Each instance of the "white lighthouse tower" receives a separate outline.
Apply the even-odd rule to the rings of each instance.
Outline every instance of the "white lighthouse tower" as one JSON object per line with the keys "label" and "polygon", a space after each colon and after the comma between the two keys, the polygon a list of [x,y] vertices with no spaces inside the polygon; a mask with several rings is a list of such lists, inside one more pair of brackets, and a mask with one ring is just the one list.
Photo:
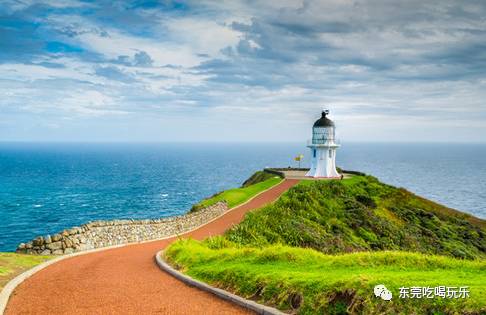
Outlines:
{"label": "white lighthouse tower", "polygon": [[311,167],[306,176],[317,178],[337,178],[341,175],[337,172],[335,163],[336,149],[340,146],[336,143],[335,134],[335,126],[334,122],[326,117],[329,113],[329,110],[324,110],[320,119],[319,119],[313,124],[312,140],[309,141],[308,146],[311,151]]}

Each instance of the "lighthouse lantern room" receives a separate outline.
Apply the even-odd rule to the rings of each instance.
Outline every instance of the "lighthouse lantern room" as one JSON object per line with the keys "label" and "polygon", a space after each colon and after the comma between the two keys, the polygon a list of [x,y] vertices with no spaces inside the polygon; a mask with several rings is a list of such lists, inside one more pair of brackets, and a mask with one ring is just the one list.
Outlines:
{"label": "lighthouse lantern room", "polygon": [[336,149],[340,146],[336,143],[335,134],[335,126],[334,122],[326,117],[329,113],[329,110],[324,110],[320,119],[319,119],[314,123],[312,131],[312,140],[309,141],[308,146],[311,151],[311,168],[305,176],[317,178],[337,178],[341,176],[336,169],[335,156],[336,158]]}

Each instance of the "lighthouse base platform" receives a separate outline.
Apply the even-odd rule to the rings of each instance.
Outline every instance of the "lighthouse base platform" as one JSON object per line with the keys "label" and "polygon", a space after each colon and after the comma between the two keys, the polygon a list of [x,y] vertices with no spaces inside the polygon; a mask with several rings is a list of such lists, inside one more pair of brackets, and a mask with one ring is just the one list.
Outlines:
{"label": "lighthouse base platform", "polygon": [[[289,179],[310,180],[340,180],[341,177],[310,177],[305,175],[309,172],[309,168],[267,168],[264,170],[272,172],[277,173],[285,178]],[[343,179],[347,179],[353,176],[353,175],[345,171],[341,173],[343,175]]]}

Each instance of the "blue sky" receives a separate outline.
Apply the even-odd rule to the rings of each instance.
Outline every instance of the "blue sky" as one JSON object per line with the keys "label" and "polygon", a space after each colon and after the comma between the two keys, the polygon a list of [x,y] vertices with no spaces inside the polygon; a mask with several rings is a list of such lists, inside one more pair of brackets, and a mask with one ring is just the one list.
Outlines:
{"label": "blue sky", "polygon": [[323,108],[329,108],[342,141],[486,141],[486,2],[482,1],[302,1],[105,1],[3,0],[0,9],[0,141],[303,141],[310,136],[310,127]]}

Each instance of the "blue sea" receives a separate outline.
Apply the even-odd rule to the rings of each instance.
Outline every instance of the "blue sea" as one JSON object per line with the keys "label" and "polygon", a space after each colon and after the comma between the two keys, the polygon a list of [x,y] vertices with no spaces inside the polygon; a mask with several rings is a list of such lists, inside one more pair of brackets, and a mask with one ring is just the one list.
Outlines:
{"label": "blue sea", "polygon": [[[34,236],[57,232],[65,228],[80,225],[92,220],[122,218],[152,218],[183,214],[196,202],[219,191],[238,186],[255,171],[267,167],[297,166],[292,157],[302,152],[307,157],[302,166],[309,166],[308,155],[304,143],[238,144],[193,143],[177,144],[56,144],[2,143],[0,147],[0,251],[13,251],[19,242],[31,240]],[[343,143],[337,154],[338,165],[344,169],[357,170],[372,174],[387,183],[405,188],[422,196],[486,219],[486,145],[476,144],[423,144]]]}

